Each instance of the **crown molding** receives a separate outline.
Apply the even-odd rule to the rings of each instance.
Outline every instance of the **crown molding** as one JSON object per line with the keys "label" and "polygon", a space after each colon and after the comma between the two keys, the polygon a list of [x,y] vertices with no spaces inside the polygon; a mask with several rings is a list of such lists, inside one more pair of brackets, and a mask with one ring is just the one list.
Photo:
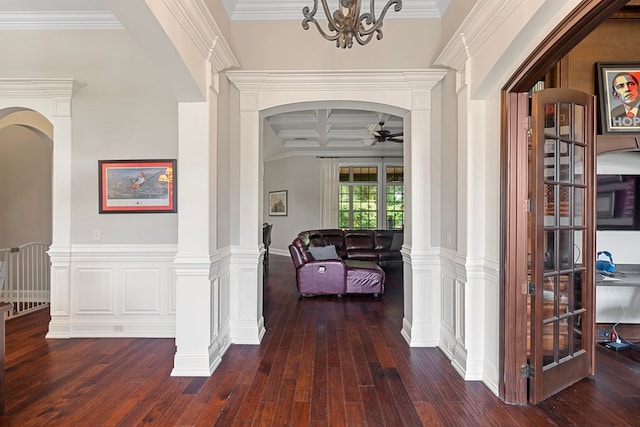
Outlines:
{"label": "crown molding", "polygon": [[79,90],[86,85],[71,78],[53,79],[32,79],[24,78],[6,79],[2,78],[0,81],[0,92],[3,98],[59,98],[70,99]]}
{"label": "crown molding", "polygon": [[446,74],[446,70],[440,69],[425,69],[423,70],[368,70],[320,71],[311,70],[291,71],[276,70],[272,71],[251,71],[235,70],[227,72],[227,76],[239,89],[249,91],[315,90],[350,90],[356,87],[360,90],[367,90],[371,92],[401,90],[428,90],[434,87]]}
{"label": "crown molding", "polygon": [[122,29],[123,27],[111,12],[105,11],[69,11],[65,12],[55,11],[31,12],[6,12],[0,12],[0,30],[17,29]]}
{"label": "crown molding", "polygon": [[493,34],[503,23],[509,19],[511,15],[521,9],[522,3],[526,0],[506,0],[502,2],[478,2],[467,16],[460,26],[455,36],[451,38],[435,61],[435,65],[441,65],[448,66],[459,71],[463,69],[465,63]]}
{"label": "crown molding", "polygon": [[189,36],[203,56],[209,60],[217,73],[225,69],[240,66],[230,47],[224,38],[221,31],[215,22],[203,0],[194,0],[190,1],[182,0],[164,0],[165,4],[176,20],[183,28]]}
{"label": "crown molding", "polygon": [[[313,0],[280,0],[276,3],[262,0],[221,0],[231,20],[235,21],[248,20],[302,20],[302,9],[306,6],[312,7]],[[402,10],[397,13],[390,10],[384,19],[416,19],[441,18],[449,4],[452,0],[403,0]],[[376,16],[386,4],[384,0],[379,0],[376,9]],[[327,0],[336,4],[336,0]],[[369,7],[367,2],[363,7]]]}

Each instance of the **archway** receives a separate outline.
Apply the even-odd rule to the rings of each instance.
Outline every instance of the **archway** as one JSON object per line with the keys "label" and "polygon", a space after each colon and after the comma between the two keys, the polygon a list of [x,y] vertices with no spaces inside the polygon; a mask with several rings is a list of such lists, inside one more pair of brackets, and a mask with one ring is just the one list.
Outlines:
{"label": "archway", "polygon": [[3,203],[3,220],[0,224],[0,248],[12,247],[31,242],[51,242],[51,207],[52,139],[53,131],[51,123],[38,113],[31,110],[15,109],[6,109],[0,112],[0,169],[0,182],[4,183],[1,191]]}
{"label": "archway", "polygon": [[[260,177],[260,154],[261,122],[264,112],[291,104],[311,102],[353,102],[385,105],[403,112],[405,142],[403,149],[406,185],[404,266],[405,314],[401,333],[410,346],[437,346],[439,342],[440,314],[440,262],[437,251],[433,250],[431,233],[438,215],[433,215],[437,205],[429,187],[412,185],[412,183],[439,182],[431,164],[433,151],[439,143],[434,137],[439,130],[440,123],[433,123],[431,105],[438,104],[440,94],[438,84],[445,74],[445,70],[412,70],[404,71],[285,72],[228,71],[227,76],[235,87],[239,99],[237,111],[232,111],[231,124],[237,136],[240,154],[231,169],[241,186],[239,193],[239,217],[232,225],[231,231],[241,248],[246,248],[247,256],[231,254],[231,342],[258,343],[264,332],[264,320],[262,316],[262,285],[257,266],[261,255],[255,251],[260,234],[262,211]],[[256,296],[249,299],[245,295]]]}
{"label": "archway", "polygon": [[0,111],[11,113],[22,110],[31,110],[37,112],[49,122],[55,130],[53,140],[53,164],[57,167],[53,169],[52,183],[52,244],[49,250],[51,265],[51,320],[47,337],[60,338],[68,338],[70,334],[70,324],[67,320],[70,313],[69,295],[70,277],[71,215],[71,99],[74,93],[81,88],[80,84],[72,79],[0,79]]}

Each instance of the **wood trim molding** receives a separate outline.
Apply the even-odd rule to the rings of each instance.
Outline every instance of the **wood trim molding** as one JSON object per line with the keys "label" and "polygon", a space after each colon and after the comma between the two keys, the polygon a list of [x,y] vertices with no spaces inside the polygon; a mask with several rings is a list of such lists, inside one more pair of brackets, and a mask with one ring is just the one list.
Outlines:
{"label": "wood trim molding", "polygon": [[604,21],[624,6],[629,0],[614,0],[604,2],[600,0],[584,0],[548,35],[516,71],[511,78],[503,88],[505,91],[528,92],[530,88],[534,86],[536,82],[582,40]]}
{"label": "wood trim molding", "polygon": [[[526,297],[522,293],[522,260],[527,258],[526,235],[523,241],[519,241],[523,227],[526,233],[526,223],[522,224],[522,217],[526,217],[523,205],[527,196],[522,197],[523,188],[522,179],[527,173],[526,165],[527,151],[520,148],[524,126],[518,118],[522,116],[522,100],[533,86],[540,79],[573,48],[599,25],[623,7],[629,0],[616,0],[605,2],[598,0],[584,0],[548,35],[516,71],[503,87],[503,112],[501,153],[502,189],[501,211],[504,227],[502,232],[501,257],[504,261],[500,285],[502,300],[500,324],[503,338],[500,350],[501,366],[500,396],[508,403],[521,404],[527,403],[526,379],[520,376],[520,369],[526,357],[526,318],[522,321],[522,313],[526,311]],[[526,275],[526,264],[523,271]]]}

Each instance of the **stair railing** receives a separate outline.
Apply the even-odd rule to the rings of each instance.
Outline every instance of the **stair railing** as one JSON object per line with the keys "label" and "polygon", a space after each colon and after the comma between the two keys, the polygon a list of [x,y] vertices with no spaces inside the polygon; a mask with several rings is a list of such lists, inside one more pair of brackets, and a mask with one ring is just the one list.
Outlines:
{"label": "stair railing", "polygon": [[15,317],[48,307],[50,302],[50,262],[47,250],[51,244],[39,242],[33,242],[12,248],[0,249],[0,302],[8,302],[13,304],[13,311],[8,314],[9,318]]}

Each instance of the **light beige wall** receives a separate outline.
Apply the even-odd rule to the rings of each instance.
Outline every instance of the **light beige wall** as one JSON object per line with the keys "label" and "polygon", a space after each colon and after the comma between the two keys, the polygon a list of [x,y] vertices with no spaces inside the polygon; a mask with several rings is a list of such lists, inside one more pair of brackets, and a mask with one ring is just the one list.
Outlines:
{"label": "light beige wall", "polygon": [[[177,103],[166,82],[161,79],[142,51],[131,40],[125,30],[82,30],[0,31],[0,58],[12,58],[1,63],[0,78],[39,77],[73,78],[86,85],[72,98],[72,154],[71,217],[73,243],[175,243],[177,239],[177,214],[98,214],[98,160],[177,158]],[[100,242],[92,240],[94,229],[102,230]]]}
{"label": "light beige wall", "polygon": [[227,43],[230,39],[230,20],[228,15],[223,5],[221,0],[204,0],[204,2],[208,8],[216,23],[218,27],[227,41]]}
{"label": "light beige wall", "polygon": [[217,248],[228,247],[231,243],[231,222],[232,214],[230,208],[232,206],[231,195],[233,194],[231,186],[237,184],[230,179],[231,152],[230,135],[230,114],[231,90],[230,83],[223,73],[219,80],[219,101],[217,135],[218,140],[217,151],[215,152],[216,160],[211,163],[214,167],[213,173],[217,178],[217,198],[212,198],[211,202],[217,204],[217,224],[213,225],[211,230],[217,229]]}
{"label": "light beige wall", "polygon": [[442,96],[441,119],[442,123],[441,159],[440,157],[442,175],[441,184],[441,207],[442,223],[440,229],[436,231],[440,236],[441,246],[453,249],[457,249],[458,191],[458,160],[457,111],[456,85],[456,77],[455,72],[450,72],[441,83],[443,96]]}
{"label": "light beige wall", "polygon": [[364,46],[356,45],[350,49],[341,49],[336,47],[334,42],[326,41],[313,26],[307,32],[301,26],[302,16],[300,21],[246,21],[232,22],[230,44],[236,55],[242,69],[271,70],[376,69],[431,68],[440,46],[440,20],[414,20],[398,19],[385,21],[383,28],[384,36],[382,40],[373,40]]}
{"label": "light beige wall", "polygon": [[51,210],[51,147],[40,135],[23,126],[12,125],[0,129],[0,248],[12,247],[32,242],[40,242],[51,243],[52,233]]}
{"label": "light beige wall", "polygon": [[464,19],[465,19],[474,6],[479,0],[456,0],[450,2],[449,5],[442,18],[442,40],[447,41],[455,35]]}

